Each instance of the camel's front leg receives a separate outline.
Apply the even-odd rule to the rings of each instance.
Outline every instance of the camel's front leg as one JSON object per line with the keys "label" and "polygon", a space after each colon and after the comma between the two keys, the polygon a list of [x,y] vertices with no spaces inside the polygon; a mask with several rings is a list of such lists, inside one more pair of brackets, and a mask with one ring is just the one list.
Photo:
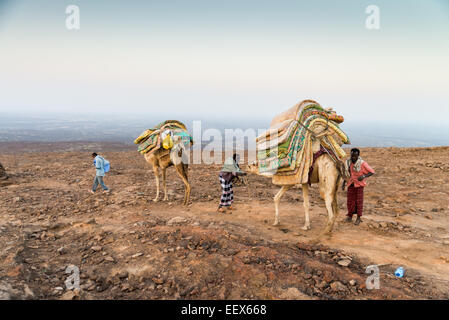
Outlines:
{"label": "camel's front leg", "polygon": [[164,192],[164,197],[163,201],[168,201],[167,187],[166,184],[166,168],[163,168],[162,171],[162,176]]}
{"label": "camel's front leg", "polygon": [[280,224],[279,211],[279,203],[282,197],[285,193],[285,192],[291,188],[291,186],[282,186],[282,187],[279,191],[275,196],[274,198],[275,210],[275,220],[273,224],[275,226],[279,225]]}
{"label": "camel's front leg", "polygon": [[332,193],[332,203],[333,217],[330,226],[329,232],[332,232],[336,219],[337,218],[339,213],[338,202],[337,193],[338,195],[338,189],[341,181],[341,177],[339,176],[337,179],[334,189]]}
{"label": "camel's front leg", "polygon": [[158,167],[154,166],[153,169],[155,177],[157,192],[156,190],[156,195],[155,199],[152,200],[155,202],[157,202],[159,198],[160,189],[159,186],[159,172]]}
{"label": "camel's front leg", "polygon": [[185,198],[184,205],[188,205],[190,200],[191,188],[190,183],[189,185],[188,181],[185,187],[186,188],[185,191]]}
{"label": "camel's front leg", "polygon": [[330,235],[333,229],[335,221],[337,217],[339,209],[338,208],[337,193],[339,185],[341,179],[342,178],[338,177],[335,179],[335,183],[328,183],[325,188],[325,193],[324,198],[326,206],[328,213],[328,222],[323,233],[329,234]]}
{"label": "camel's front leg", "polygon": [[330,234],[332,230],[334,218],[333,207],[334,198],[332,193],[326,193],[325,198],[325,203],[328,214],[328,221],[325,228],[323,232],[323,234]]}
{"label": "camel's front leg", "polygon": [[183,165],[182,163],[179,165],[175,166],[176,170],[176,171],[182,180],[185,186],[185,192],[183,205],[188,205],[190,200],[191,187],[188,181],[188,167]]}
{"label": "camel's front leg", "polygon": [[310,220],[309,213],[310,209],[309,196],[309,188],[308,184],[303,184],[302,187],[303,197],[303,201],[305,216],[305,223],[303,227],[302,226],[302,230],[309,230],[311,229],[310,224]]}

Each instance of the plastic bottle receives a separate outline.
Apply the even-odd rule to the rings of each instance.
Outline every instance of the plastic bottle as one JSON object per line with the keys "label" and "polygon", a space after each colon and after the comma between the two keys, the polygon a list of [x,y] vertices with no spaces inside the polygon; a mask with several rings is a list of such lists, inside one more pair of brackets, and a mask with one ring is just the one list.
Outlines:
{"label": "plastic bottle", "polygon": [[399,278],[402,278],[404,274],[404,270],[403,267],[398,267],[395,272],[395,276]]}

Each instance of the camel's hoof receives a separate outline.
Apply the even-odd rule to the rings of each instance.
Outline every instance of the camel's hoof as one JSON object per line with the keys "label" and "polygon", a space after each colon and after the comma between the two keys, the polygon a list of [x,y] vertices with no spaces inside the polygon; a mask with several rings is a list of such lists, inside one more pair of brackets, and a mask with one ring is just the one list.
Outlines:
{"label": "camel's hoof", "polygon": [[164,198],[163,201],[169,201],[169,199],[168,198]]}
{"label": "camel's hoof", "polygon": [[301,229],[305,231],[309,230],[312,228],[309,226],[303,226]]}
{"label": "camel's hoof", "polygon": [[314,238],[309,241],[309,244],[312,245],[316,245],[320,243],[320,237],[316,237],[318,238]]}
{"label": "camel's hoof", "polygon": [[158,201],[157,197],[156,199],[151,200],[154,202],[158,202]]}
{"label": "camel's hoof", "polygon": [[280,224],[280,222],[279,221],[275,221],[273,224],[273,226],[279,226]]}

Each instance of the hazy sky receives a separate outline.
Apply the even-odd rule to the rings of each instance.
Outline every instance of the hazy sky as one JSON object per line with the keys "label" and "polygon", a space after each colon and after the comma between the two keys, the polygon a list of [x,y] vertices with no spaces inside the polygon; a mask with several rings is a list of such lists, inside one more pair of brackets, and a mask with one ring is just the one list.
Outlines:
{"label": "hazy sky", "polygon": [[[227,118],[270,118],[301,100],[312,97],[326,107],[332,106],[350,122],[394,120],[446,124],[449,117],[449,0],[291,1],[266,1],[162,0],[158,1],[42,0],[0,1],[0,111],[26,111],[163,113],[182,120],[183,114],[198,118],[222,115]],[[80,7],[80,30],[67,30],[65,9],[70,3]],[[367,30],[365,8],[372,3],[380,8],[380,30]]]}

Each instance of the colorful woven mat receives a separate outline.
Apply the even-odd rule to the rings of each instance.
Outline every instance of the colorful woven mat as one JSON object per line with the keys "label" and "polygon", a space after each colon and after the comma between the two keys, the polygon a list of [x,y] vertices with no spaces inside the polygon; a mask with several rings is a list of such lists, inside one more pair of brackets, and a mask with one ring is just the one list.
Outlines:
{"label": "colorful woven mat", "polygon": [[[333,153],[339,158],[343,158],[345,154],[343,150],[337,142],[348,143],[349,141],[348,137],[339,127],[338,123],[343,122],[343,117],[336,114],[336,113],[325,110],[317,103],[309,103],[303,105],[298,111],[296,118],[289,120],[296,125],[289,124],[287,128],[291,129],[290,135],[285,139],[284,132],[290,133],[289,130],[281,129],[278,133],[272,129],[267,131],[267,136],[262,135],[257,138],[257,157],[260,174],[294,171],[299,165],[303,159],[305,141],[310,138],[311,134],[317,126],[325,127],[329,131],[329,135],[322,141],[325,141],[325,147]],[[282,128],[287,126],[283,123]],[[333,135],[337,139],[332,139]],[[280,143],[276,144],[277,140]]]}
{"label": "colorful woven mat", "polygon": [[186,126],[182,122],[175,120],[168,120],[158,124],[156,127],[144,131],[134,142],[134,143],[139,145],[138,150],[141,154],[152,153],[157,150],[161,148],[161,134],[167,130],[169,130],[173,136],[180,136],[181,141],[184,145],[193,144],[193,139],[187,131]]}

